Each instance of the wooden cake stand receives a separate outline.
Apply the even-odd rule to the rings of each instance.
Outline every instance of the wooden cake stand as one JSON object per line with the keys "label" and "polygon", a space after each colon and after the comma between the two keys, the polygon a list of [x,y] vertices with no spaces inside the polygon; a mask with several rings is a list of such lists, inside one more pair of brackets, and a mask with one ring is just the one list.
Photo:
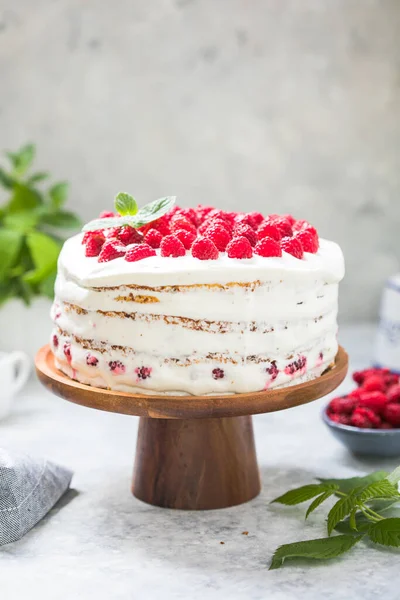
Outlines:
{"label": "wooden cake stand", "polygon": [[196,396],[142,395],[118,392],[96,388],[81,384],[68,378],[55,367],[53,355],[48,345],[38,352],[36,359],[36,370],[41,383],[55,394],[69,401],[92,408],[140,417],[132,491],[137,498],[150,504],[163,507],[194,510],[223,508],[246,502],[257,496],[260,491],[260,480],[255,449],[251,415],[281,410],[307,403],[324,396],[335,389],[343,380],[347,372],[348,358],[344,349],[340,347],[333,367],[320,377],[312,381],[276,390],[232,395],[194,397]]}

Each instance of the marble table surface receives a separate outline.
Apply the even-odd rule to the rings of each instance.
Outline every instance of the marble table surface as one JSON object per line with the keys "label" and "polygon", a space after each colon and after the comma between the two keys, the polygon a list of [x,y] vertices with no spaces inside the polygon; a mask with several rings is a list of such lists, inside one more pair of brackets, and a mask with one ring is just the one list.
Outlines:
{"label": "marble table surface", "polygon": [[[137,500],[129,493],[138,418],[95,411],[68,403],[52,396],[32,381],[16,404],[14,414],[0,425],[0,445],[45,456],[75,470],[72,488],[47,517],[20,541],[0,548],[0,597],[9,600],[24,598],[47,600],[86,599],[106,600],[145,599],[186,600],[209,599],[283,600],[300,599],[368,600],[384,594],[386,600],[399,599],[400,593],[399,554],[375,550],[362,543],[347,556],[327,564],[295,565],[268,572],[271,555],[278,545],[324,535],[324,518],[317,513],[305,523],[303,508],[269,505],[269,501],[292,486],[308,483],[316,476],[351,476],[379,468],[395,468],[397,460],[364,460],[353,458],[327,431],[319,416],[326,398],[296,409],[254,417],[255,435],[263,486],[260,496],[245,505],[223,510],[196,513],[155,508]],[[352,369],[362,367],[371,361],[374,329],[368,326],[355,326],[341,329],[341,342],[349,351]],[[340,392],[352,385],[348,378]]]}

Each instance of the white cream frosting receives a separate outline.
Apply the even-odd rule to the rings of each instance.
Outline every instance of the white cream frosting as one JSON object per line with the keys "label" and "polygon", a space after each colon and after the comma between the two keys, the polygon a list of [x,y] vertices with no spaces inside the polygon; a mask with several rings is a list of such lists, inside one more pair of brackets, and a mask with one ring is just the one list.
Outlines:
{"label": "white cream frosting", "polygon": [[[344,261],[339,245],[320,239],[320,249],[316,255],[306,253],[301,261],[286,253],[280,258],[267,258],[256,256],[247,260],[230,259],[222,253],[217,261],[201,261],[189,255],[178,258],[153,257],[130,263],[121,258],[105,263],[98,263],[97,258],[85,258],[80,235],[67,241],[60,255],[55,302],[52,314],[59,344],[55,351],[59,367],[80,381],[98,386],[122,390],[195,394],[247,392],[284,385],[320,375],[333,361],[337,351],[336,331],[338,284],[344,274]],[[109,368],[112,361],[122,362],[125,372],[117,374]],[[290,365],[299,360],[306,360],[305,366],[290,374]],[[142,366],[150,370],[150,376],[143,379],[136,374]],[[63,349],[65,344],[71,344],[71,362],[67,361]],[[99,360],[95,367],[85,363],[88,353]],[[224,377],[215,379],[212,374],[218,368],[223,370]],[[280,372],[273,378],[270,372],[273,364]],[[146,303],[137,301],[144,297],[153,300]],[[183,286],[178,291],[167,286]]]}

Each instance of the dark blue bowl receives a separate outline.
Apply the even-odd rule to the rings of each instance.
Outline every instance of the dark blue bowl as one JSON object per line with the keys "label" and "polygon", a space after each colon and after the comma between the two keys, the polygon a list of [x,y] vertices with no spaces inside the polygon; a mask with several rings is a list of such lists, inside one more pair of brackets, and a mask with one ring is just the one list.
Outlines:
{"label": "dark blue bowl", "polygon": [[385,457],[395,457],[400,456],[400,429],[385,430],[373,429],[363,429],[345,425],[332,421],[327,414],[327,407],[322,411],[322,418],[324,422],[328,427],[335,438],[348,448],[354,454]]}

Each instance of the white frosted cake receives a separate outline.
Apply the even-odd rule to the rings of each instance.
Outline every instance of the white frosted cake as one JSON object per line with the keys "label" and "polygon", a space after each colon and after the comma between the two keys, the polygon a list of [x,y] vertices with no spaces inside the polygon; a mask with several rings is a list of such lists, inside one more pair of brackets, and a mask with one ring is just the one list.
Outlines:
{"label": "white frosted cake", "polygon": [[308,223],[274,215],[265,218],[257,213],[245,214],[227,213],[204,207],[195,210],[173,208],[160,217],[171,204],[171,200],[159,211],[152,211],[158,219],[152,221],[131,209],[125,217],[106,214],[102,220],[89,223],[89,231],[67,240],[60,255],[52,317],[54,324],[52,347],[58,369],[81,383],[117,390],[153,394],[163,393],[195,395],[250,392],[291,385],[315,378],[331,367],[338,349],[337,333],[338,285],[344,274],[343,254],[337,244],[321,239]]}

